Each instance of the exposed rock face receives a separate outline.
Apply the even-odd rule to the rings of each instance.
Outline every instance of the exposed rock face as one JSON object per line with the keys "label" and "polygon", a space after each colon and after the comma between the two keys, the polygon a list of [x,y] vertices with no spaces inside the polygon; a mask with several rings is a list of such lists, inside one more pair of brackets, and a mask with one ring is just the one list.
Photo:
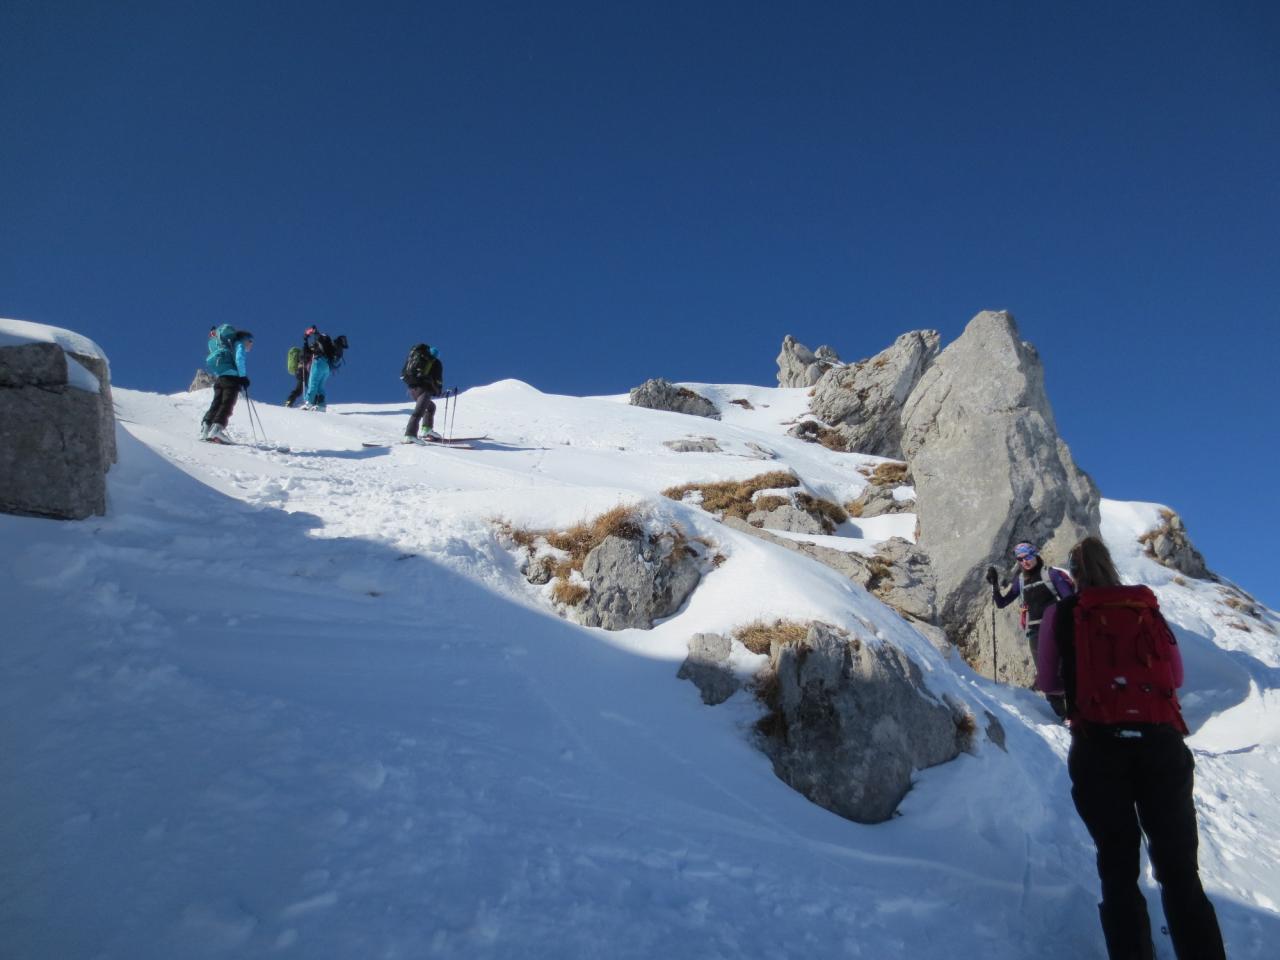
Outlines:
{"label": "exposed rock face", "polygon": [[576,610],[577,619],[585,625],[614,630],[631,628],[650,629],[654,621],[675,614],[697,585],[701,576],[700,563],[695,555],[665,539],[645,538],[637,539],[609,536],[588,553],[581,573],[590,585],[590,593]]}
{"label": "exposed rock face", "polygon": [[216,379],[204,369],[197,369],[193,379],[188,388],[188,392],[194,392],[198,390],[214,387]]}
{"label": "exposed rock face", "polygon": [[728,665],[731,646],[730,638],[714,633],[698,633],[691,638],[688,645],[689,654],[677,673],[678,678],[692,681],[699,689],[703,702],[708,705],[716,705],[730,698],[742,685]]}
{"label": "exposed rock face", "polygon": [[937,612],[934,582],[928,556],[916,546],[900,538],[892,538],[878,546],[876,554],[871,557],[777,536],[734,517],[728,516],[723,519],[724,525],[810,557],[858,583],[879,599],[906,617],[926,624],[934,621]]}
{"label": "exposed rock face", "polygon": [[630,391],[630,401],[632,405],[658,410],[694,415],[718,420],[721,416],[714,404],[706,398],[687,388],[678,386],[660,378],[649,380]]}
{"label": "exposed rock face", "polygon": [[813,623],[803,642],[776,646],[769,657],[777,682],[772,715],[762,722],[763,743],[778,776],[818,805],[856,822],[875,823],[889,819],[911,786],[911,772],[953,759],[966,744],[953,709],[932,696],[924,686],[919,668],[905,655],[890,644],[857,638],[825,623]]}
{"label": "exposed rock face", "polygon": [[938,355],[940,338],[935,330],[904,333],[888,348],[870,359],[835,369],[817,382],[811,406],[813,414],[842,433],[847,450],[896,458],[902,457],[900,416],[904,404],[926,369]]}
{"label": "exposed rock face", "polygon": [[787,503],[768,510],[755,510],[747,516],[747,523],[754,527],[817,535],[825,534],[826,532],[820,520],[792,503]]}
{"label": "exposed rock face", "polygon": [[663,441],[663,445],[676,452],[693,452],[716,453],[723,452],[718,442],[713,437],[686,437],[681,439]]}
{"label": "exposed rock face", "polygon": [[805,346],[799,343],[790,335],[785,335],[777,362],[779,368],[778,381],[780,387],[808,387],[813,385],[829,370],[840,363],[839,359],[834,350],[827,346],[819,347],[816,354]]}
{"label": "exposed rock face", "polygon": [[[1044,386],[1042,365],[1033,347],[1020,340],[1014,319],[1006,312],[982,312],[972,319],[959,339],[946,348],[929,367],[906,402],[902,415],[902,446],[916,485],[919,545],[930,556],[937,586],[940,623],[975,668],[989,673],[992,658],[992,599],[983,574],[990,563],[1007,572],[1011,547],[1021,539],[1039,544],[1047,562],[1059,566],[1078,539],[1099,532],[1099,494],[1091,479],[1076,466],[1066,445],[1059,437]],[[1026,683],[1032,678],[1029,652],[1014,617],[1007,611],[996,616],[1001,678]]]}
{"label": "exposed rock face", "polygon": [[1191,542],[1181,517],[1171,510],[1162,510],[1161,515],[1161,524],[1138,539],[1146,546],[1147,554],[1162,564],[1193,578],[1204,579],[1212,576],[1206,565],[1203,557]]}
{"label": "exposed rock face", "polygon": [[856,500],[846,506],[851,517],[869,518],[884,515],[911,512],[915,509],[915,500],[898,500],[894,492],[903,484],[881,484],[870,482]]}
{"label": "exposed rock face", "polygon": [[106,512],[106,472],[116,459],[115,424],[107,361],[100,356],[68,352],[56,343],[26,342],[0,347],[0,511],[75,520]]}

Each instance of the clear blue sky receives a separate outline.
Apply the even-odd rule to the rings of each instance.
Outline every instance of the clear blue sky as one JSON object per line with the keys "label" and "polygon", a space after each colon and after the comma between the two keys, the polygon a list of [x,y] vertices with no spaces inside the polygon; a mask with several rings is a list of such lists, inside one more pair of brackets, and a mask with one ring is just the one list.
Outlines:
{"label": "clear blue sky", "polygon": [[308,323],[351,338],[350,363],[329,390],[333,402],[399,400],[398,370],[408,345],[423,338],[441,347],[449,382],[464,387],[511,376],[562,394],[621,392],[647,378],[771,384],[783,334],[861,359],[911,328],[938,328],[948,342],[980,308],[1009,308],[1042,354],[1061,431],[1108,497],[1164,501],[1180,511],[1212,566],[1277,604],[1277,328],[1280,294],[1280,5],[1266,2],[1010,3],[370,3],[3,0],[0,20],[0,314],[81,330],[109,351],[118,385],[166,392],[184,388],[202,358],[208,325],[225,320],[255,331],[254,394],[278,402],[291,387],[282,356]]}

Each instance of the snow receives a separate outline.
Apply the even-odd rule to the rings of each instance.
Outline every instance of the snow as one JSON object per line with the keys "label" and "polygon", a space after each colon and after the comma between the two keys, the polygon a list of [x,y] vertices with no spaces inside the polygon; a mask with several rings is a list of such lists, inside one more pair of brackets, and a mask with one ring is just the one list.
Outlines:
{"label": "snow", "polygon": [[29,343],[54,343],[67,352],[67,381],[70,386],[86,391],[96,393],[100,392],[99,378],[70,354],[77,354],[106,361],[106,356],[97,344],[80,334],[61,328],[19,320],[0,318],[0,347],[18,346]]}
{"label": "snow", "polygon": [[[555,397],[510,380],[463,393],[450,411],[455,435],[490,435],[471,451],[392,445],[410,413],[406,405],[337,404],[324,414],[256,405],[270,445],[213,446],[195,438],[209,392],[161,396],[117,388],[120,460],[110,473],[108,516],[73,524],[0,515],[0,604],[7,613],[0,651],[0,927],[12,958],[365,957],[895,957],[1073,958],[1102,955],[1093,848],[1071,805],[1064,763],[1068,735],[1034,693],[993,685],[930,643],[862,589],[808,558],[726,528],[695,505],[662,498],[665,487],[792,469],[810,491],[842,502],[857,495],[878,458],[836,453],[786,436],[806,391],[689,384],[727,410],[721,422],[632,408],[621,398]],[[930,689],[998,717],[1008,741],[920,773],[897,818],[879,826],[854,825],[818,808],[780,782],[749,736],[759,708],[746,692],[713,709],[675,674],[693,632],[728,629],[760,617],[822,618],[900,646],[920,665]],[[1280,650],[1272,612],[1246,633],[1215,583],[1178,581],[1135,543],[1160,508],[1104,501],[1104,530],[1126,577],[1153,584],[1185,647],[1205,879],[1234,957],[1269,957],[1280,931]],[[557,617],[496,531],[496,519],[537,529],[574,523],[621,503],[638,504],[648,520],[709,538],[724,556],[683,609],[648,632],[586,630]],[[854,520],[820,543],[864,551],[890,536],[910,536],[914,515]],[[688,435],[716,437],[722,454],[673,453],[662,442]],[[248,411],[242,400],[230,429],[250,442]],[[734,663],[747,673],[760,659],[739,649]],[[1160,899],[1148,892],[1157,930]]]}

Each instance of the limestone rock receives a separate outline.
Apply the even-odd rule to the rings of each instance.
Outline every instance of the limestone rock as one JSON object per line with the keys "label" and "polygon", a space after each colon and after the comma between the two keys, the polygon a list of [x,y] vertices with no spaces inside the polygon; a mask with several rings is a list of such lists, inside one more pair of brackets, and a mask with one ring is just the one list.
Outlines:
{"label": "limestone rock", "polygon": [[[908,398],[902,413],[902,446],[916,486],[919,546],[929,554],[936,579],[940,623],[973,666],[986,673],[992,662],[992,593],[983,578],[988,564],[1007,571],[1011,547],[1021,539],[1039,544],[1048,563],[1061,564],[1076,541],[1099,530],[1099,494],[1092,480],[1075,465],[1067,446],[1059,436],[1044,385],[1043,367],[1033,346],[1020,340],[1014,318],[1006,312],[982,312],[973,318],[962,335],[935,359]],[[1029,651],[1014,618],[1006,611],[996,617],[1001,678],[1027,684],[1032,678]]]}
{"label": "limestone rock", "polygon": [[935,330],[909,332],[898,337],[892,345],[872,358],[834,369],[817,383],[811,406],[812,413],[829,426],[838,429],[845,439],[845,449],[888,457],[901,458],[901,412],[904,404],[926,369],[938,355],[940,337]]}
{"label": "limestone rock", "polygon": [[778,536],[737,518],[729,516],[723,519],[724,525],[816,560],[861,585],[880,600],[920,626],[934,622],[937,613],[934,581],[928,556],[914,545],[900,538],[892,538],[879,545],[875,556],[867,557],[860,554]]}
{"label": "limestone rock", "polygon": [[[0,346],[0,511],[64,519],[79,519],[106,512],[106,472],[116,459],[115,424],[107,360],[87,351],[94,345],[71,331],[53,331],[56,343],[29,339],[29,330],[52,330],[15,321],[2,321],[13,326],[16,342]],[[85,344],[85,349],[65,347],[62,343]]]}
{"label": "limestone rock", "polygon": [[780,353],[777,359],[779,370],[777,377],[780,387],[808,387],[814,385],[829,370],[840,363],[839,359],[834,350],[827,346],[819,347],[816,354],[805,346],[797,342],[791,335],[786,335],[783,341]]}
{"label": "limestone rock", "polygon": [[197,369],[193,379],[188,388],[188,392],[192,392],[213,387],[216,383],[216,379],[204,369]]}
{"label": "limestone rock", "polygon": [[1193,578],[1204,579],[1212,577],[1201,554],[1192,543],[1180,516],[1172,510],[1161,510],[1161,522],[1157,527],[1140,537],[1138,541],[1145,545],[1147,554],[1158,562]]}
{"label": "limestone rock", "polygon": [[846,818],[865,824],[888,820],[910,788],[912,772],[954,759],[967,743],[953,709],[932,696],[924,686],[919,668],[904,653],[888,643],[859,638],[827,624],[814,623],[801,643],[780,645],[770,653],[771,668],[777,681],[770,714],[762,723],[762,743],[779,777],[815,803]]}
{"label": "limestone rock", "polygon": [[650,629],[656,620],[676,613],[700,581],[701,574],[699,558],[690,551],[672,543],[669,539],[644,537],[636,539],[610,535],[588,553],[581,573],[590,586],[590,594],[575,610],[576,618],[585,625],[614,630],[631,628]]}
{"label": "limestone rock", "polygon": [[896,497],[895,492],[902,484],[879,484],[872,482],[867,485],[859,496],[846,507],[851,517],[866,518],[915,511],[915,499],[901,500]]}
{"label": "limestone rock", "polygon": [[728,699],[740,688],[741,683],[728,665],[732,641],[726,636],[710,633],[698,633],[691,638],[688,645],[688,655],[677,673],[678,678],[692,681],[699,689],[703,702],[708,705],[716,705]]}
{"label": "limestone rock", "polygon": [[821,521],[792,503],[787,503],[768,510],[757,510],[750,513],[747,518],[747,522],[754,527],[815,535],[821,535],[826,533]]}
{"label": "limestone rock", "polygon": [[676,385],[660,378],[649,380],[630,391],[630,404],[651,409],[694,415],[719,420],[721,416],[714,404],[706,398],[687,388]]}
{"label": "limestone rock", "polygon": [[676,452],[693,452],[716,453],[723,452],[715,438],[709,437],[685,437],[675,440],[663,441],[663,445]]}

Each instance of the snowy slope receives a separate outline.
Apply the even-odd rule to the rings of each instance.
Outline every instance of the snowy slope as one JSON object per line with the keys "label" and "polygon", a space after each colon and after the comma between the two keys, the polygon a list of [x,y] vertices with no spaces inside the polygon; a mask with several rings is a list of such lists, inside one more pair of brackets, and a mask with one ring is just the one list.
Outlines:
{"label": "snowy slope", "polygon": [[[724,528],[696,507],[660,498],[663,487],[792,468],[812,492],[844,502],[862,488],[856,465],[877,462],[786,438],[784,425],[805,409],[805,391],[698,385],[727,411],[722,423],[628,407],[623,398],[560,398],[510,380],[461,395],[453,430],[494,437],[471,451],[361,444],[400,436],[409,408],[348,404],[321,415],[258,405],[271,447],[203,445],[194,436],[209,393],[158,396],[116,388],[121,444],[106,517],[73,524],[0,516],[5,624],[0,651],[0,919],[6,958],[367,957],[1101,957],[1092,848],[1071,807],[1063,761],[1068,741],[1038,695],[993,685],[937,653],[895,614],[828,568]],[[776,779],[748,735],[758,709],[746,693],[711,709],[675,674],[693,632],[726,629],[764,615],[828,619],[901,645],[923,666],[930,687],[998,715],[1009,741],[922,773],[893,822],[855,825],[812,805]],[[1231,628],[1213,584],[1178,584],[1135,544],[1155,506],[1106,503],[1106,532],[1127,575],[1155,584],[1187,650],[1205,872],[1233,957],[1267,957],[1280,931],[1280,677],[1275,634]],[[494,519],[539,527],[570,524],[621,503],[642,503],[646,512],[713,539],[729,560],[708,576],[681,612],[650,631],[592,631],[557,618],[495,533]],[[910,527],[847,523],[836,540],[857,550]],[[687,435],[716,437],[723,454],[673,453],[661,443]],[[231,431],[249,436],[242,402]]]}

